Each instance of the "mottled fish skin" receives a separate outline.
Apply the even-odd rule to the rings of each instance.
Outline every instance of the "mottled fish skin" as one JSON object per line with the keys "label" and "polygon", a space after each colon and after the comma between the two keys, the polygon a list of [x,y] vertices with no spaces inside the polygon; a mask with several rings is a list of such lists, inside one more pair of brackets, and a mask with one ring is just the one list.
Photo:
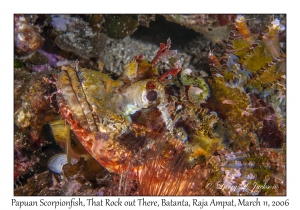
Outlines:
{"label": "mottled fish skin", "polygon": [[[155,67],[158,61],[163,62],[166,57],[159,57],[163,50],[169,50],[171,42],[168,38],[167,45],[161,44],[161,48],[152,63],[140,57],[136,57],[125,67],[123,75],[117,80],[112,79],[106,74],[93,70],[82,68],[65,67],[57,76],[56,86],[58,90],[56,96],[57,101],[60,112],[87,151],[103,166],[111,172],[121,174],[125,173],[130,177],[138,180],[140,187],[150,186],[144,190],[142,194],[157,195],[285,195],[285,149],[267,148],[258,139],[256,131],[263,131],[261,120],[265,115],[272,114],[272,109],[258,115],[266,105],[261,103],[253,96],[243,90],[242,86],[256,83],[243,81],[248,77],[247,72],[237,84],[230,81],[243,70],[232,51],[227,51],[223,60],[223,64],[211,53],[209,54],[210,66],[213,75],[208,80],[195,76],[190,69],[181,68],[180,62],[176,62],[176,71],[166,72],[162,78]],[[235,29],[244,35],[237,37],[249,43],[252,39],[247,30],[240,25],[244,23],[243,17],[237,16]],[[221,127],[222,122],[227,122],[227,131],[216,130],[215,125]],[[246,51],[243,59],[250,64],[248,54],[252,55],[255,50]],[[265,183],[274,187],[266,190],[258,187]],[[237,38],[236,32],[230,38],[233,44]],[[256,47],[251,42],[248,47]],[[219,187],[220,182],[226,187]],[[168,188],[162,191],[161,186]],[[181,169],[174,170],[176,166]],[[202,172],[206,175],[200,176]],[[227,133],[232,130],[232,134]],[[230,138],[228,142],[225,138]]]}

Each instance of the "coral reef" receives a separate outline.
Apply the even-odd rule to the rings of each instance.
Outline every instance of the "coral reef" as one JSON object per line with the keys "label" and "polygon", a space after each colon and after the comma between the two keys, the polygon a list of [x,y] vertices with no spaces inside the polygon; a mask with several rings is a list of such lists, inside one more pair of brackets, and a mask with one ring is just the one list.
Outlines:
{"label": "coral reef", "polygon": [[[247,22],[248,15],[64,15],[29,16],[15,15],[15,37],[21,37],[20,24],[24,24],[39,36],[40,45],[35,48],[22,47],[30,44],[30,39],[21,45],[19,40],[15,39],[16,52],[14,65],[15,77],[15,138],[15,195],[286,195],[286,95],[286,79],[284,39],[285,19],[281,23],[278,15],[266,24],[270,16],[257,16]],[[155,33],[160,30],[158,22],[187,32],[183,40],[182,33],[168,32],[158,47],[154,37],[165,36]],[[271,186],[267,188],[258,187],[264,185]]]}
{"label": "coral reef", "polygon": [[14,116],[14,123],[20,128],[29,132],[34,142],[38,138],[43,125],[49,121],[56,113],[55,108],[51,105],[50,101],[50,97],[54,89],[51,85],[45,82],[46,74],[33,73],[31,74],[21,69],[18,71],[14,72],[19,74],[15,76],[15,90],[14,94],[15,98],[15,103],[14,107],[15,111]]}
{"label": "coral reef", "polygon": [[[278,35],[282,27],[278,19],[273,20],[263,34],[254,38],[247,27],[246,22],[243,16],[237,16],[235,23],[230,36],[225,55],[221,59],[221,63],[211,52],[209,56],[213,78],[208,80],[212,90],[212,95],[207,104],[207,108],[217,111],[219,115],[227,124],[228,134],[232,144],[242,144],[242,148],[250,144],[256,142],[260,139],[258,143],[267,144],[272,147],[282,147],[284,142],[284,132],[282,127],[285,127],[285,79],[281,76],[285,76],[285,55],[280,51],[279,44]],[[267,126],[273,137],[269,138],[263,131]],[[223,106],[217,106],[214,104],[223,104]],[[243,138],[247,142],[242,142]]]}
{"label": "coral reef", "polygon": [[201,33],[202,34],[208,39],[212,41],[217,43],[221,43],[223,39],[224,40],[227,40],[230,32],[230,23],[232,23],[234,19],[235,15],[208,15],[204,14],[186,15],[176,14],[178,15],[165,15],[166,19],[169,21],[177,23],[185,26],[192,29],[197,32]]}
{"label": "coral reef", "polygon": [[55,43],[60,49],[73,52],[78,55],[86,59],[94,57],[98,57],[100,52],[105,48],[106,44],[106,35],[102,33],[98,32],[93,32],[88,23],[79,18],[72,18],[69,16],[63,16],[65,17],[59,16],[60,17],[52,16],[52,24],[54,28],[57,35],[55,39]]}
{"label": "coral reef", "polygon": [[15,15],[14,18],[14,34],[15,32],[14,41],[16,49],[16,52],[22,55],[28,55],[34,52],[43,46],[44,42],[44,38],[41,35],[42,29],[34,24],[38,16],[34,15]]}

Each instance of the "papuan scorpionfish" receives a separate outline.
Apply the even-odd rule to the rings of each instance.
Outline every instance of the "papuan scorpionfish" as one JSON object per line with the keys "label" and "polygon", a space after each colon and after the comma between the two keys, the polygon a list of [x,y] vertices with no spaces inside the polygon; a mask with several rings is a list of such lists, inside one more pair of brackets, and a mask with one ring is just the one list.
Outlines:
{"label": "papuan scorpionfish", "polygon": [[180,61],[173,62],[173,67],[162,73],[157,67],[158,62],[164,62],[177,54],[177,50],[171,50],[171,42],[169,38],[166,44],[161,43],[158,52],[151,62],[140,56],[135,56],[124,68],[123,74],[117,79],[113,79],[108,75],[98,71],[75,66],[63,67],[61,72],[57,75],[55,83],[57,88],[56,97],[60,113],[67,122],[81,143],[91,156],[110,172],[121,175],[136,181],[139,195],[286,195],[285,108],[285,54],[280,51],[278,35],[282,28],[278,19],[274,19],[263,34],[255,35],[248,29],[244,16],[237,16],[233,25],[225,54],[219,59],[210,50],[209,57],[211,76],[203,78],[190,69],[182,67]]}

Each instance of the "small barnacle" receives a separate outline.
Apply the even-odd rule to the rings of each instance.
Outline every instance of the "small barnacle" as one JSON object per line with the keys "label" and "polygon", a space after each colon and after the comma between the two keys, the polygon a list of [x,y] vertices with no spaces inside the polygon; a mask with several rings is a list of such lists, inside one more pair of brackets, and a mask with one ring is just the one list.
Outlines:
{"label": "small barnacle", "polygon": [[191,103],[195,104],[199,104],[204,102],[208,97],[210,93],[209,87],[208,86],[204,78],[195,76],[192,75],[192,70],[190,69],[182,69],[178,74],[178,83],[184,86],[189,86],[184,90],[188,92],[187,96]]}
{"label": "small barnacle", "polygon": [[195,87],[191,85],[188,88],[188,95],[187,93],[189,101],[194,104],[199,104],[199,101],[201,104],[201,101],[199,99],[200,94],[204,93],[203,92],[203,90],[201,88]]}

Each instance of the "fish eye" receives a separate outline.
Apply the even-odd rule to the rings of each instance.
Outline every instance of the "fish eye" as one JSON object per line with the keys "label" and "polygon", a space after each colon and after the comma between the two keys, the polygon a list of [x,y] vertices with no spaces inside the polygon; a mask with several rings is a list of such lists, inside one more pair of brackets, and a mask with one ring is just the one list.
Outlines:
{"label": "fish eye", "polygon": [[151,91],[147,93],[146,98],[150,101],[155,101],[157,98],[157,92],[153,90],[151,90]]}

